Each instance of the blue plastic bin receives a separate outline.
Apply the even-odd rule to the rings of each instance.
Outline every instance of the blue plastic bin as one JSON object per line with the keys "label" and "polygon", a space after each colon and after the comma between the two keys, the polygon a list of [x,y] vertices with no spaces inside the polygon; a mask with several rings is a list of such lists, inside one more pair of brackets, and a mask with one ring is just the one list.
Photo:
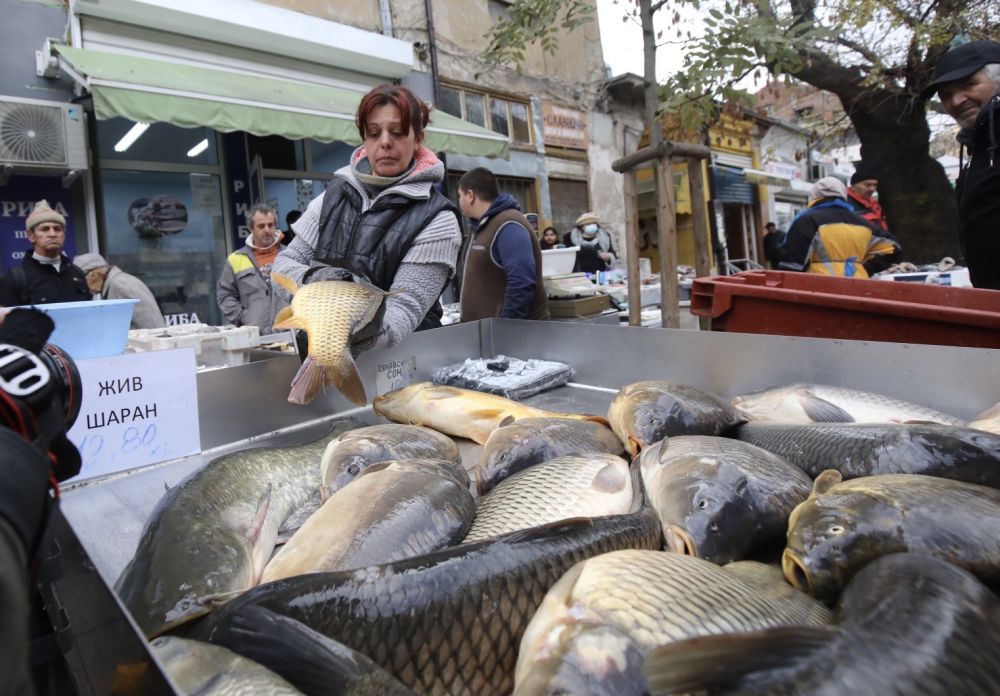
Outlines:
{"label": "blue plastic bin", "polygon": [[118,355],[125,351],[134,306],[140,301],[135,299],[113,299],[36,305],[37,309],[49,314],[55,323],[55,329],[49,341],[67,352],[75,359],[80,359]]}

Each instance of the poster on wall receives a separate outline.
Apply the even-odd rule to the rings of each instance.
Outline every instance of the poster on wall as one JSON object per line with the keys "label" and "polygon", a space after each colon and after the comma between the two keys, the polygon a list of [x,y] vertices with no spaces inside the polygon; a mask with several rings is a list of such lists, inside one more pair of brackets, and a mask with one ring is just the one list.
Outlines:
{"label": "poster on wall", "polygon": [[27,239],[26,220],[36,202],[43,199],[47,200],[52,208],[62,214],[66,220],[66,241],[63,251],[71,260],[76,252],[74,233],[74,222],[71,214],[72,206],[72,192],[62,187],[60,179],[55,177],[29,177],[15,176],[10,179],[6,185],[0,187],[0,264],[4,273],[13,266],[19,266],[31,246]]}

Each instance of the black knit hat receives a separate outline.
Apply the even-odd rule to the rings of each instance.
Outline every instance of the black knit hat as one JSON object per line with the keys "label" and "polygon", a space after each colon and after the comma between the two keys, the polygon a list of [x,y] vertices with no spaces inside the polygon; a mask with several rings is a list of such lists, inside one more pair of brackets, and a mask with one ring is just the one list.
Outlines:
{"label": "black knit hat", "polygon": [[994,63],[1000,63],[1000,42],[985,40],[979,40],[960,45],[951,49],[940,58],[935,66],[931,82],[922,90],[921,97],[926,99],[935,94],[940,86],[945,83],[965,78],[980,70],[986,65]]}
{"label": "black knit hat", "polygon": [[867,161],[861,160],[854,163],[855,171],[850,180],[850,184],[853,185],[861,181],[870,180],[875,180],[879,179],[878,170],[875,164]]}

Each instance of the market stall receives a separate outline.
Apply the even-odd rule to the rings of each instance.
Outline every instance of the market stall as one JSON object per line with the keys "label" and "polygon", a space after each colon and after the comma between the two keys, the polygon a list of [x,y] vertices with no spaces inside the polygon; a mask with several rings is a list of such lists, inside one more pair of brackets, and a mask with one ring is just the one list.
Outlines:
{"label": "market stall", "polygon": [[[427,381],[434,368],[470,358],[506,355],[556,360],[570,364],[576,373],[568,385],[531,397],[527,402],[550,410],[603,414],[620,386],[643,379],[662,379],[693,385],[726,397],[793,382],[810,382],[876,391],[934,407],[967,419],[996,402],[1000,391],[999,350],[784,337],[779,336],[624,328],[585,324],[490,320],[415,334],[397,347],[362,355],[357,362],[368,395],[376,395],[412,382]],[[305,407],[286,403],[289,385],[299,363],[294,356],[265,357],[263,353],[251,363],[197,373],[197,406],[200,434],[199,454],[64,487],[62,509],[70,525],[58,535],[64,553],[77,560],[55,584],[75,638],[68,658],[82,693],[128,693],[129,676],[143,671],[146,693],[157,693],[148,677],[157,671],[136,628],[110,588],[133,553],[147,517],[166,490],[216,456],[250,446],[285,444],[310,440],[333,420],[350,419],[359,425],[383,422],[369,407],[357,408],[332,390]],[[481,448],[468,440],[459,443],[465,467],[474,465]],[[80,618],[93,615],[95,606],[103,612],[98,622]],[[170,692],[161,679],[162,694]],[[87,594],[72,589],[89,587]]]}

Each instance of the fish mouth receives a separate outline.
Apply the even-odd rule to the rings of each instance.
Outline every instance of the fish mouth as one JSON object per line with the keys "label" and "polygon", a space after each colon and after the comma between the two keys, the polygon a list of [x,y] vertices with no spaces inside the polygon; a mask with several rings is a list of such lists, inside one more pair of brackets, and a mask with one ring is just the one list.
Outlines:
{"label": "fish mouth", "polygon": [[694,542],[684,530],[674,525],[671,525],[665,528],[664,533],[666,544],[671,551],[683,555],[689,555],[697,558],[697,552]]}
{"label": "fish mouth", "polygon": [[801,591],[812,594],[812,582],[803,562],[789,549],[786,548],[782,556],[782,567],[783,573],[786,579],[792,586]]}

